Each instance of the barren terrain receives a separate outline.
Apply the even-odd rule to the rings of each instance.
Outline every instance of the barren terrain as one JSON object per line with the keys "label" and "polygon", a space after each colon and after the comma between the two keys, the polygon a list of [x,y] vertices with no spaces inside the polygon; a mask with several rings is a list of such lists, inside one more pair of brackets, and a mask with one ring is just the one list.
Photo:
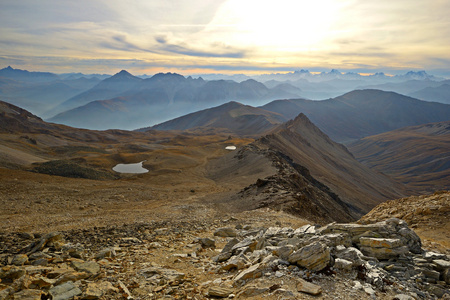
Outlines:
{"label": "barren terrain", "polygon": [[[330,268],[338,254],[338,246],[353,247],[349,233],[335,244],[321,233],[328,221],[348,217],[338,197],[305,168],[281,152],[286,148],[294,160],[301,161],[310,156],[312,163],[324,165],[312,146],[329,149],[327,161],[334,164],[343,156],[348,162],[353,158],[343,146],[335,144],[306,120],[288,123],[292,130],[281,136],[274,149],[258,148],[263,142],[231,135],[224,130],[198,129],[186,132],[172,131],[165,132],[89,131],[48,123],[18,108],[3,105],[0,159],[0,299],[57,299],[58,287],[68,288],[67,293],[85,299],[201,299],[214,297],[217,293],[239,299],[311,299],[310,293],[318,293],[320,299],[393,299],[396,293],[428,298],[444,294],[448,289],[445,272],[428,265],[426,270],[417,269],[416,261],[430,260],[449,260],[445,255],[409,252],[407,258],[397,257],[390,264],[362,255],[364,265],[357,258],[349,269],[339,264]],[[399,238],[397,231],[401,228],[415,238],[404,222],[391,217],[403,218],[422,237],[424,249],[449,253],[448,214],[449,193],[443,192],[428,197],[409,198],[383,203],[360,222],[371,223],[388,220],[397,227],[380,223],[376,232],[366,231],[363,237],[378,238],[388,228],[392,237]],[[291,252],[295,248],[320,238],[324,250],[332,252],[326,267],[317,272],[275,257],[281,257],[281,239]],[[243,243],[252,242],[229,262],[217,260],[223,248],[232,241],[232,236],[216,236],[216,230],[227,228]],[[118,163],[141,163],[150,172],[142,174],[117,174],[111,168]],[[361,205],[373,205],[381,201],[363,198]],[[305,155],[295,156],[302,143],[306,145]],[[400,270],[410,269],[412,278],[403,278]],[[290,201],[299,207],[296,212],[284,205]],[[336,209],[330,209],[329,199],[336,199]],[[313,283],[312,290],[305,292],[305,282]],[[321,205],[328,209],[322,211],[310,209]],[[329,238],[342,238],[331,230]],[[230,145],[238,146],[236,151],[225,150]],[[246,273],[260,268],[259,273],[250,275]],[[275,261],[273,265],[262,263],[267,259]],[[241,275],[252,276],[240,282]],[[223,268],[237,260],[237,265]]]}

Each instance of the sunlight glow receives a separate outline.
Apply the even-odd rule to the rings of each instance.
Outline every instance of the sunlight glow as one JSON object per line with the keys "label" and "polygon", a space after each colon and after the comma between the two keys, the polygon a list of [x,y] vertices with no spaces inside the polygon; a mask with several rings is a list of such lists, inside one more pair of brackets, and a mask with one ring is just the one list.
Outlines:
{"label": "sunlight glow", "polygon": [[226,25],[233,26],[232,36],[228,30],[229,40],[242,45],[257,47],[260,51],[265,52],[264,47],[271,51],[283,50],[284,51],[302,51],[310,49],[327,39],[338,12],[339,8],[338,2],[330,0],[302,1],[283,0],[279,1],[250,1],[230,0],[222,6],[209,26],[207,30],[216,31],[219,37],[222,33],[215,28],[220,25]]}

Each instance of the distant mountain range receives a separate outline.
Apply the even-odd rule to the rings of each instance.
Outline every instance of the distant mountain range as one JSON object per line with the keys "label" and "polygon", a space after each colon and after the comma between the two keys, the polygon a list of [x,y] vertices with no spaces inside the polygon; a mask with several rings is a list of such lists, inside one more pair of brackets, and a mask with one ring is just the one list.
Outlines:
{"label": "distant mountain range", "polygon": [[[449,120],[450,116],[450,105],[438,103],[422,101],[395,93],[376,90],[357,90],[333,99],[318,101],[300,99],[284,100],[276,100],[258,108],[240,107],[236,103],[217,107],[183,116],[157,125],[151,128],[163,130],[185,130],[197,127],[208,127],[225,128],[235,133],[249,135],[260,133],[269,130],[286,121],[295,118],[298,114],[303,113],[323,131],[334,140],[340,142],[349,142],[363,137],[397,129],[402,127]],[[261,129],[255,132],[256,119]],[[241,122],[248,119],[250,122]]]}
{"label": "distant mountain range", "polygon": [[[361,75],[353,72],[343,73],[334,69],[329,72],[312,73],[307,70],[301,70],[293,72],[270,74],[264,74],[250,77],[241,74],[225,77],[234,80],[241,80],[253,79],[262,82],[268,87],[272,87],[279,84],[289,84],[302,90],[301,96],[306,99],[321,100],[335,97],[356,89],[378,89],[386,91],[393,91],[398,93],[407,94],[417,91],[422,88],[426,87],[437,86],[446,79],[430,75],[423,71],[410,71],[401,75],[389,76],[381,72],[370,75]],[[200,75],[205,79],[216,78],[221,78],[219,74],[207,75],[209,74]]]}
{"label": "distant mountain range", "polygon": [[[137,77],[124,70],[112,76],[101,74],[92,74],[86,75],[79,73],[56,74],[43,72],[31,72],[8,67],[0,70],[0,99],[18,105],[47,120],[77,127],[96,129],[118,128],[123,129],[134,129],[149,126],[188,114],[232,101],[237,101],[251,106],[263,105],[270,101],[282,99],[333,99],[357,89],[369,88],[404,93],[424,100],[448,103],[447,93],[449,81],[428,74],[424,71],[416,72],[408,72],[402,75],[391,76],[381,73],[365,76],[355,73],[343,73],[337,70],[316,74],[303,70],[282,74],[266,74],[254,76],[236,75],[229,76],[218,74],[195,78],[172,73]],[[326,130],[319,121],[304,111],[321,129]],[[347,137],[338,137],[332,132],[327,133],[342,142]],[[290,117],[296,116],[301,111],[297,110]]]}
{"label": "distant mountain range", "polygon": [[93,77],[88,78],[81,76],[59,76],[53,73],[41,72],[31,72],[24,70],[15,69],[8,67],[0,70],[0,99],[24,108],[42,117],[48,117],[52,116],[50,111],[56,106],[60,104],[69,98],[81,93],[99,83],[100,79]]}
{"label": "distant mountain range", "polygon": [[207,81],[201,79],[186,78],[178,74],[171,73],[163,74],[157,74],[147,79],[141,79],[132,75],[125,71],[121,71],[117,74],[102,81],[89,90],[70,99],[54,109],[62,112],[47,120],[53,122],[62,123],[76,127],[99,129],[118,128],[133,129],[147,125],[151,122],[158,122],[233,100],[241,101],[251,104],[261,104],[273,99],[298,97],[298,94],[291,93],[297,89],[284,84],[273,88],[268,88],[263,84],[251,79],[240,83],[225,80]]}

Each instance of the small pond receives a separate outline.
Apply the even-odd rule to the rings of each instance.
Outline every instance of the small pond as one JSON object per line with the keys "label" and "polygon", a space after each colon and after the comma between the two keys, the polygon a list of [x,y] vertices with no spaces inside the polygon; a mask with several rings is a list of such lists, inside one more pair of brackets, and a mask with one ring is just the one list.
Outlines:
{"label": "small pond", "polygon": [[142,162],[130,164],[117,164],[114,168],[113,166],[113,171],[115,171],[119,173],[131,173],[136,174],[147,173],[148,171],[147,169],[143,168],[143,162],[145,161],[142,161]]}

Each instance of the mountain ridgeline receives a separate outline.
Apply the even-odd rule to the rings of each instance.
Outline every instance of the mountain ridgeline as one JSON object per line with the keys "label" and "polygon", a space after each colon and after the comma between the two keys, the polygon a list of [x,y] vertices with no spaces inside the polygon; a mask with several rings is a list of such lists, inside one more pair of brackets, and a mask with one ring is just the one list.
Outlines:
{"label": "mountain ridgeline", "polygon": [[[257,108],[235,104],[228,104],[197,112],[155,125],[151,128],[161,130],[185,130],[197,127],[211,127],[227,129],[234,133],[247,135],[258,134],[269,131],[282,123],[294,118],[300,113],[304,114],[325,133],[336,142],[347,143],[368,136],[404,127],[448,120],[450,115],[450,105],[440,103],[423,101],[415,99],[392,92],[387,92],[376,90],[357,90],[333,99],[318,101],[300,99],[282,100],[276,100]],[[254,120],[260,120],[259,130],[251,125]],[[245,122],[247,118],[249,122]]]}
{"label": "mountain ridgeline", "polygon": [[332,99],[320,101],[302,100],[279,100],[266,104],[260,108],[283,115],[290,120],[300,113],[303,113],[326,134],[335,141],[345,143],[369,136],[405,127],[435,122],[448,121],[450,114],[450,105],[440,103],[423,101],[392,92],[388,92],[377,90],[356,90]]}
{"label": "mountain ridgeline", "polygon": [[246,136],[254,136],[258,137],[278,125],[288,120],[287,118],[280,114],[268,111],[261,108],[254,107],[236,102],[230,102],[225,104],[212,108],[199,111],[150,127],[139,129],[139,131],[145,131],[150,129],[161,130],[186,130],[198,128],[210,128],[223,129],[231,133]]}
{"label": "mountain ridgeline", "polygon": [[209,176],[219,182],[239,182],[242,188],[240,192],[232,196],[228,195],[218,201],[236,209],[252,209],[266,207],[281,209],[293,212],[302,216],[313,216],[318,220],[328,220],[344,221],[357,218],[368,211],[377,204],[389,199],[401,196],[404,188],[398,183],[380,173],[375,172],[358,162],[348,150],[342,145],[334,142],[310,121],[304,114],[299,114],[295,119],[278,126],[271,132],[239,150],[238,154],[232,153],[214,162],[209,165]]}
{"label": "mountain ridgeline", "polygon": [[[174,73],[135,76],[124,70],[112,76],[101,74],[83,74],[79,73],[57,74],[41,72],[31,72],[8,67],[0,70],[0,99],[21,107],[47,120],[72,126],[93,129],[134,129],[152,126],[190,113],[235,101],[254,106],[266,104],[270,101],[282,99],[301,99],[295,104],[303,106],[283,116],[290,120],[302,111],[323,130],[334,139],[341,142],[372,134],[373,130],[366,133],[341,136],[334,132],[328,131],[318,119],[307,111],[313,104],[300,102],[304,99],[337,99],[346,95],[353,90],[373,89],[396,92],[429,101],[448,103],[447,87],[450,81],[430,75],[423,71],[391,76],[381,73],[365,76],[355,73],[342,73],[336,70],[314,74],[304,70],[281,74],[266,74],[254,76],[238,75],[229,76],[221,74],[204,74],[200,77],[187,77]],[[427,120],[433,122],[443,120]],[[319,105],[325,106],[326,102]]]}

